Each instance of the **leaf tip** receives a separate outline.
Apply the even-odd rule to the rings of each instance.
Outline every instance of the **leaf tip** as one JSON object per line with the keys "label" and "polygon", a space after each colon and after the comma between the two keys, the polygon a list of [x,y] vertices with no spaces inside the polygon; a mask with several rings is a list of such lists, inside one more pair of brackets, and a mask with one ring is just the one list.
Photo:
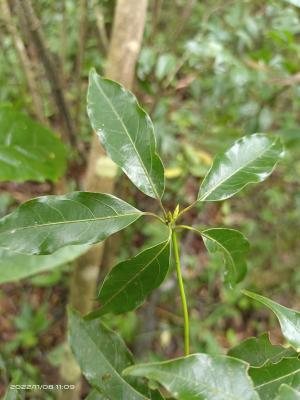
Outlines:
{"label": "leaf tip", "polygon": [[99,76],[97,73],[95,68],[93,66],[90,70],[89,74],[89,78],[90,80],[94,78]]}

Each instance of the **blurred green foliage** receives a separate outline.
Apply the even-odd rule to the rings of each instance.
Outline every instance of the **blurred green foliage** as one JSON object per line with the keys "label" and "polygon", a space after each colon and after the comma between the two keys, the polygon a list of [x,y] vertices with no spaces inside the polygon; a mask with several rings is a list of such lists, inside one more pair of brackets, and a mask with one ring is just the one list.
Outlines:
{"label": "blurred green foliage", "polygon": [[[169,185],[177,199],[188,202],[196,194],[198,182],[210,165],[210,156],[213,152],[223,150],[232,139],[255,132],[267,132],[282,137],[286,149],[285,158],[272,179],[263,187],[247,190],[231,202],[224,202],[220,208],[212,204],[191,217],[198,224],[212,224],[216,221],[226,226],[241,228],[250,241],[249,267],[251,271],[244,284],[266,294],[280,298],[284,297],[286,303],[298,306],[299,281],[298,262],[300,253],[298,232],[300,227],[299,212],[300,145],[299,114],[300,97],[299,60],[300,9],[281,1],[248,1],[234,2],[230,1],[210,3],[206,2],[177,2],[171,19],[169,3],[163,3],[155,33],[149,23],[137,71],[141,96],[147,101],[155,122],[160,145],[168,168]],[[234,343],[246,334],[269,328],[265,317],[255,322],[246,315],[257,313],[249,300],[242,299],[238,291],[228,291],[221,288],[218,277],[222,261],[219,257],[207,259],[201,253],[201,244],[190,246],[187,239],[187,250],[184,254],[190,298],[194,299],[193,327],[195,350],[215,351]],[[190,14],[183,25],[182,20],[189,3],[193,5]],[[175,205],[174,198],[170,196],[169,202]],[[192,173],[194,179],[187,178]]]}
{"label": "blurred green foliage", "polygon": [[[292,307],[299,308],[300,276],[298,265],[300,257],[299,235],[300,227],[300,112],[300,10],[291,1],[271,0],[263,3],[259,0],[171,1],[151,0],[149,9],[144,40],[137,67],[137,79],[134,90],[154,121],[160,150],[167,168],[167,184],[170,190],[166,200],[173,209],[178,202],[189,203],[196,196],[200,180],[210,166],[213,154],[226,148],[233,139],[256,132],[265,132],[282,137],[286,150],[285,157],[271,179],[261,186],[248,189],[229,202],[224,201],[221,206],[210,204],[190,214],[190,223],[208,225],[218,224],[242,230],[250,241],[249,267],[250,273],[243,284]],[[267,329],[275,322],[255,304],[241,296],[239,290],[223,289],[220,284],[222,260],[218,255],[207,258],[200,240],[188,232],[183,239],[182,257],[185,265],[184,274],[191,301],[192,350],[214,353],[235,344],[241,338]],[[34,4],[43,26],[49,47],[58,59],[65,46],[65,64],[58,67],[65,77],[68,97],[74,101],[76,94],[73,69],[77,48],[79,14],[75,1],[53,2],[40,0]],[[180,308],[171,270],[170,276],[152,302],[155,321],[147,335],[152,344],[153,353],[162,348],[167,355],[180,353],[181,341],[169,333],[175,333],[180,319],[170,301],[176,295],[176,302]],[[0,102],[11,103],[31,114],[32,106],[24,75],[9,35],[3,32],[1,45],[0,80],[1,87]],[[105,55],[99,41],[93,4],[101,6],[107,31],[111,30],[114,1],[95,1],[89,3],[87,39],[85,49],[82,79],[86,86],[89,68],[94,67],[101,73],[105,62]],[[131,243],[138,247],[160,241],[162,232],[157,229],[156,224],[144,226],[139,221],[140,236],[125,236],[119,259],[132,255]],[[118,329],[132,346],[136,335],[147,331],[138,313],[108,319],[111,326]],[[79,133],[83,141],[89,141],[90,132],[85,109],[85,90],[83,90],[81,119]],[[43,96],[44,113],[51,119],[56,115],[50,96]],[[1,196],[0,212],[12,201],[6,194]],[[40,81],[44,91],[49,94],[49,82]],[[66,24],[67,38],[62,37],[62,24]],[[39,332],[39,328],[32,331],[33,341]]]}

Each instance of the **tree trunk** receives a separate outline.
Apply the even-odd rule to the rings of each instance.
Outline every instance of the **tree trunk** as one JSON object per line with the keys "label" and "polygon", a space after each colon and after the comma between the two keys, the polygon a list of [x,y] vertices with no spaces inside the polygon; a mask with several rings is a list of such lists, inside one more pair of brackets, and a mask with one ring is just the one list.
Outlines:
{"label": "tree trunk", "polygon": [[[108,55],[105,74],[108,78],[116,80],[126,87],[130,89],[133,83],[136,63],[141,44],[146,16],[147,4],[147,0],[118,0],[115,11],[112,35]],[[70,295],[70,306],[85,314],[91,311],[96,291],[97,279],[104,249],[104,242],[93,247],[77,261],[71,280]],[[97,136],[94,134],[89,155],[86,176],[84,184],[84,189],[88,191],[111,193],[113,192],[117,169],[116,165],[106,156]],[[68,363],[68,370],[62,366],[61,373],[62,380],[68,384],[75,383],[78,388],[79,374],[74,380],[74,375],[70,373],[70,363]],[[79,392],[71,391],[66,392],[62,392],[62,400],[71,399],[73,400],[78,399]],[[74,370],[76,370],[76,364],[74,360]],[[71,359],[68,354],[67,359]]]}

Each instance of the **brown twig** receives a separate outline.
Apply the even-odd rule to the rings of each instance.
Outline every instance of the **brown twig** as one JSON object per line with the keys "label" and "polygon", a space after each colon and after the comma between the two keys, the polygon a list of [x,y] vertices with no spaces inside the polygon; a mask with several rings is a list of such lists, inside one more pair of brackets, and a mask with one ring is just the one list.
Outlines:
{"label": "brown twig", "polygon": [[100,6],[93,1],[92,5],[96,19],[96,26],[97,28],[100,41],[105,53],[107,53],[109,48],[109,41],[104,21],[104,17],[101,9]]}
{"label": "brown twig", "polygon": [[75,81],[77,88],[76,92],[75,115],[76,125],[78,126],[80,122],[82,89],[81,75],[83,62],[84,62],[84,55],[85,45],[87,26],[87,22],[88,0],[80,0],[79,11],[80,18],[79,25],[78,47],[77,52],[75,72]]}
{"label": "brown twig", "polygon": [[28,28],[30,39],[35,48],[39,58],[44,67],[47,78],[49,82],[58,112],[64,124],[65,128],[64,130],[65,138],[71,145],[77,148],[77,141],[74,124],[70,114],[70,111],[62,87],[61,78],[58,73],[54,60],[46,45],[42,28],[33,8],[30,0],[16,0],[17,9],[19,14],[22,14]]}
{"label": "brown twig", "polygon": [[1,3],[2,18],[5,24],[6,28],[8,32],[11,36],[14,42],[14,45],[25,75],[30,93],[31,93],[32,102],[34,110],[33,111],[35,115],[40,122],[46,123],[46,119],[43,111],[42,102],[38,88],[36,84],[37,80],[34,73],[34,69],[27,52],[26,48],[13,19],[9,5],[7,0],[2,0]]}

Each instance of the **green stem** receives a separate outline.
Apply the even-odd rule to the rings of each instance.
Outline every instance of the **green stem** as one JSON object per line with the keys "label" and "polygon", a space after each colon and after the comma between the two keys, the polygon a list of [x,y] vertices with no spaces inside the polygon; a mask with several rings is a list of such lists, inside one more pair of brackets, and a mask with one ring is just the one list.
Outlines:
{"label": "green stem", "polygon": [[181,270],[180,260],[179,253],[179,249],[175,230],[173,230],[172,233],[172,238],[173,248],[175,259],[177,275],[179,286],[181,298],[183,311],[184,321],[184,342],[185,356],[189,355],[190,351],[189,346],[190,348],[189,341],[189,319],[187,303],[184,288],[183,280]]}
{"label": "green stem", "polygon": [[160,198],[158,197],[157,199],[160,207],[162,211],[165,218],[167,217],[167,213],[164,207]]}
{"label": "green stem", "polygon": [[197,229],[191,226],[183,225],[177,225],[176,224],[175,229],[182,229],[189,230],[201,235],[201,230],[199,229]]}
{"label": "green stem", "polygon": [[183,214],[187,212],[191,209],[197,204],[198,200],[198,199],[196,200],[191,204],[187,207],[182,210],[178,215],[178,218],[177,219],[183,215]]}
{"label": "green stem", "polygon": [[151,216],[157,219],[164,224],[165,224],[165,220],[161,218],[161,217],[154,213],[150,212],[143,212],[143,215],[150,216]]}

